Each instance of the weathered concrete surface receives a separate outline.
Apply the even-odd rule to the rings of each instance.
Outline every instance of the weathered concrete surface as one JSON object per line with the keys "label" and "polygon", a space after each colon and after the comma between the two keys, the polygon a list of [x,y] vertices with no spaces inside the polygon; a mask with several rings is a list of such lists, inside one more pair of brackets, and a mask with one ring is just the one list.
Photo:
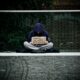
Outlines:
{"label": "weathered concrete surface", "polygon": [[55,56],[50,57],[52,56],[44,57],[45,56],[41,57],[40,56],[36,57],[0,57],[0,80],[80,80],[80,57],[74,56],[76,57],[71,57],[67,56],[69,57],[65,56],[66,57],[61,56],[57,57],[59,56],[55,57]]}

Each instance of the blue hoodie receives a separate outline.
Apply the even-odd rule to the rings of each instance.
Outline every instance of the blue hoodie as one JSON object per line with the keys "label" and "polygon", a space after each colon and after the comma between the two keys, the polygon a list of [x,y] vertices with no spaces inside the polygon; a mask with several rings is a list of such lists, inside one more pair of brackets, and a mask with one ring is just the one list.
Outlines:
{"label": "blue hoodie", "polygon": [[48,41],[48,32],[43,29],[43,25],[40,23],[36,23],[34,28],[29,34],[28,38],[28,42],[30,42],[32,37],[37,36],[45,36]]}

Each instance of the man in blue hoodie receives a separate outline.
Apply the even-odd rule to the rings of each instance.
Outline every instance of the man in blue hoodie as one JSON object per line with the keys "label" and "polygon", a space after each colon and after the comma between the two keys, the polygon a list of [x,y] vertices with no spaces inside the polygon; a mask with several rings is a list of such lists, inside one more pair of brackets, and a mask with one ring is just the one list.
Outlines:
{"label": "man in blue hoodie", "polygon": [[[50,42],[48,35],[48,32],[43,29],[43,25],[40,23],[36,23],[34,29],[30,32],[28,36],[28,40],[24,42],[24,47],[27,49],[33,50],[35,52],[43,52],[44,50],[44,52],[52,48],[53,48],[53,44],[54,43]],[[42,36],[46,37],[46,41],[49,42],[43,45],[39,45],[41,46],[37,45],[39,46],[36,45],[33,45],[31,42],[32,37],[37,37],[35,36],[42,37]]]}

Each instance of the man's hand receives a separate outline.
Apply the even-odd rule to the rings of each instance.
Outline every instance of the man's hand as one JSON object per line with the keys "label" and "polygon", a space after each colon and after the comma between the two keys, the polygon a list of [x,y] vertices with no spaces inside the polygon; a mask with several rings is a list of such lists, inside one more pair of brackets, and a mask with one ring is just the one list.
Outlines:
{"label": "man's hand", "polygon": [[48,44],[48,41],[45,41],[45,44]]}

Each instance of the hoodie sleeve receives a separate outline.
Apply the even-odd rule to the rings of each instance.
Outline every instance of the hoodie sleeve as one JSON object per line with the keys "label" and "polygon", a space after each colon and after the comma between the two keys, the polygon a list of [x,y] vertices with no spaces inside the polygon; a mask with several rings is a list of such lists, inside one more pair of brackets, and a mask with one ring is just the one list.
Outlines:
{"label": "hoodie sleeve", "polygon": [[52,41],[51,40],[49,36],[47,31],[45,31],[45,35],[48,42]]}
{"label": "hoodie sleeve", "polygon": [[31,39],[33,35],[33,32],[31,31],[28,36],[28,42],[31,42]]}
{"label": "hoodie sleeve", "polygon": [[47,41],[48,39],[48,32],[46,31],[44,31],[44,36],[45,34]]}

